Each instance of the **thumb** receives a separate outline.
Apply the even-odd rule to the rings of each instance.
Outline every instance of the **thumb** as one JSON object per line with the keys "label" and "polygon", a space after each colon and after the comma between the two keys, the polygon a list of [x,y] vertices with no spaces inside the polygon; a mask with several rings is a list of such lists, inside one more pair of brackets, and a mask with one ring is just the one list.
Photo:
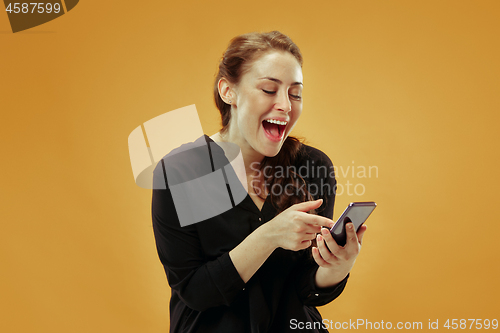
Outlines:
{"label": "thumb", "polygon": [[319,208],[323,202],[323,199],[317,199],[319,200],[309,201],[308,201],[296,204],[292,206],[294,210],[305,212],[307,212],[314,209]]}

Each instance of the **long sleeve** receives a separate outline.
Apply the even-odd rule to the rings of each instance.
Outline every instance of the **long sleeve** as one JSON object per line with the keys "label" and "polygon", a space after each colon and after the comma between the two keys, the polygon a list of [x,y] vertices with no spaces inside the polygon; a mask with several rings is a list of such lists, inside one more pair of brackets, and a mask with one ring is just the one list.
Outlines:
{"label": "long sleeve", "polygon": [[[309,249],[302,252],[302,264],[299,271],[294,274],[297,278],[297,293],[305,305],[318,306],[325,305],[332,301],[340,295],[344,289],[348,279],[348,276],[337,285],[329,288],[317,288],[315,284],[315,276],[316,272],[319,267],[313,259]],[[316,193],[312,193],[315,199],[323,198],[324,204],[317,210],[317,214],[332,219],[335,200],[336,182],[333,165],[330,159],[323,153],[316,149],[310,148],[307,157],[312,159],[316,162],[314,166],[316,172],[310,172],[311,177],[305,180],[311,184],[315,184],[315,186],[310,186],[313,190],[314,188],[321,189]]]}
{"label": "long sleeve", "polygon": [[244,284],[230,258],[228,252],[213,260],[208,261],[205,257],[196,225],[180,227],[172,197],[169,189],[161,190],[153,190],[152,207],[153,228],[159,257],[165,269],[168,281],[172,289],[186,305],[195,310],[201,311],[220,305],[229,305],[240,291],[244,288]]}

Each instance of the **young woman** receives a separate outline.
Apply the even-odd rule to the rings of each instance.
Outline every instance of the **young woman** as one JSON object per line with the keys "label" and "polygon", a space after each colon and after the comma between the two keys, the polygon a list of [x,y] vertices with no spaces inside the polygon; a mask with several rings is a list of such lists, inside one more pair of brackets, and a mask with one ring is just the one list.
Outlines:
{"label": "young woman", "polygon": [[[205,136],[199,139],[213,147],[225,143],[237,144],[241,150],[246,171],[248,194],[243,201],[221,214],[198,223],[181,227],[169,188],[153,190],[152,209],[153,224],[158,252],[172,290],[170,305],[170,332],[327,332],[316,306],[325,305],[340,295],[360,249],[364,226],[356,234],[351,223],[347,224],[348,241],[344,247],[337,246],[327,228],[332,226],[333,209],[336,184],[330,159],[322,152],[288,136],[302,112],[302,57],[298,47],[286,36],[276,31],[268,33],[254,33],[238,36],[232,40],[220,63],[214,86],[215,103],[222,116],[222,130],[211,137]],[[172,162],[166,167],[185,174],[201,161],[192,148],[188,162]],[[155,169],[155,177],[166,172],[164,162]]]}

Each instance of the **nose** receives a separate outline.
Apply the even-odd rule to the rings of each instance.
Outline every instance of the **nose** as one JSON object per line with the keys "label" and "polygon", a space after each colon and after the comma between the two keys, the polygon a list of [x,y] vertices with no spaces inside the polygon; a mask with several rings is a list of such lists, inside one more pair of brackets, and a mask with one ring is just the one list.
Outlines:
{"label": "nose", "polygon": [[278,110],[282,111],[287,112],[287,113],[291,111],[291,102],[290,100],[287,92],[285,92],[277,94],[277,100],[275,105]]}

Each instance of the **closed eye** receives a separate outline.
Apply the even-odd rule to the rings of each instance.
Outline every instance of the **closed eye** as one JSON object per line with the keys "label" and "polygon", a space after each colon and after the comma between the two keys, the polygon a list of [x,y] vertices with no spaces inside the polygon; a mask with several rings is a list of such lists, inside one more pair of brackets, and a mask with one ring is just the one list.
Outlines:
{"label": "closed eye", "polygon": [[[303,98],[299,95],[290,94],[290,97],[295,100],[299,101]],[[273,95],[276,94],[276,91],[271,91],[263,89],[262,90],[263,92],[269,95]]]}

